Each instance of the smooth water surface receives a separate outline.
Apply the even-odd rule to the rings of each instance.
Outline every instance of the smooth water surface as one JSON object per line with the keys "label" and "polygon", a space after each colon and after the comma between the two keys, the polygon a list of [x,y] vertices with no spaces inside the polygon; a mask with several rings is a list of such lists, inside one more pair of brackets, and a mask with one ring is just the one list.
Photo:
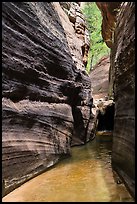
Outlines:
{"label": "smooth water surface", "polygon": [[94,140],[82,146],[72,147],[72,157],[68,158],[61,161],[51,169],[32,179],[13,191],[4,197],[2,201],[5,202],[42,202],[54,202],[58,201],[63,202],[85,202],[105,202],[103,201],[110,202],[116,201],[125,202],[133,201],[123,184],[117,184],[114,179],[113,174],[111,167],[111,142],[103,143],[98,143],[95,138]]}

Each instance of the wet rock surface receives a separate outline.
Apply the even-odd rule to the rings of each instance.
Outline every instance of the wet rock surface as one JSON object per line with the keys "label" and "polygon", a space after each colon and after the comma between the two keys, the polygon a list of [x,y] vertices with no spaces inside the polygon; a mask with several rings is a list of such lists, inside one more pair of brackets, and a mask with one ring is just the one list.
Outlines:
{"label": "wet rock surface", "polygon": [[[2,138],[3,142],[2,147],[3,154],[2,158],[3,184],[3,195],[14,189],[23,182],[41,172],[58,161],[62,156],[70,154],[70,147],[73,141],[73,130],[75,125],[74,117],[75,113],[72,114],[72,106],[76,109],[77,106],[82,106],[86,111],[88,102],[91,97],[91,86],[90,79],[86,72],[77,67],[72,58],[68,41],[67,33],[64,28],[62,17],[58,14],[65,11],[60,8],[60,12],[57,8],[56,2],[51,3],[45,2],[3,2],[2,7],[2,64],[3,68],[2,73],[2,123]],[[74,137],[80,137],[79,144],[83,143],[84,138],[77,134]],[[81,54],[81,64],[83,63]],[[72,25],[69,25],[73,29]],[[80,114],[83,114],[81,110]]]}

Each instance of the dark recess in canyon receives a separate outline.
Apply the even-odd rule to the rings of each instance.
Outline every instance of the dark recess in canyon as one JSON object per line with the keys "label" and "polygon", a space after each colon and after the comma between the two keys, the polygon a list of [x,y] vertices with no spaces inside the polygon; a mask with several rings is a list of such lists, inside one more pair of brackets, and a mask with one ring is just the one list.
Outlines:
{"label": "dark recess in canyon", "polygon": [[107,130],[109,131],[113,131],[114,125],[114,112],[115,112],[114,108],[114,104],[111,106],[106,107],[105,113],[103,115],[99,110],[98,117],[97,115],[98,122],[97,131],[103,131]]}

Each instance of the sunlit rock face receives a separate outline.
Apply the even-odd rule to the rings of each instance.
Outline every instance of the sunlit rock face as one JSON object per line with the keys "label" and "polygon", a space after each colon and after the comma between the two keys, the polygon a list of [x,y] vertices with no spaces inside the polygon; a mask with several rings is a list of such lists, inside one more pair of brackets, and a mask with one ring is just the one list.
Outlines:
{"label": "sunlit rock face", "polygon": [[[85,18],[81,10],[80,3],[81,2],[59,2],[61,6],[69,18],[69,20],[73,28],[73,31],[71,31],[71,34],[67,35],[69,38],[68,42],[72,56],[73,59],[76,65],[79,69],[85,69],[86,64],[87,66],[88,55],[90,44],[90,39]],[[67,29],[65,29],[65,31],[69,29],[68,24],[67,22]],[[73,38],[71,37],[72,35],[73,32]],[[81,57],[82,55],[82,59],[81,61]],[[70,32],[69,30],[68,32]],[[82,62],[84,63],[81,63]]]}
{"label": "sunlit rock face", "polygon": [[[112,98],[109,98],[109,76],[110,60],[110,56],[103,56],[90,72],[90,76],[92,84],[91,85],[93,100],[94,107],[93,107],[92,111],[95,116],[95,126],[97,139],[98,139],[99,131],[98,133],[99,124],[102,118],[102,132],[99,133],[102,134],[112,134],[111,132],[107,133],[107,131],[113,131],[113,128],[109,128],[113,122],[113,114],[109,114],[109,112],[108,110],[114,107],[114,103],[113,100],[109,100]],[[103,137],[103,138],[105,142],[105,137]]]}
{"label": "sunlit rock face", "polygon": [[[122,179],[126,185],[133,197],[135,196],[135,188],[134,184],[135,180],[135,122],[135,2],[123,2],[120,7],[116,17],[111,18],[112,15],[111,8],[118,8],[119,2],[115,2],[103,3],[99,2],[97,3],[100,8],[102,12],[103,18],[103,25],[106,25],[106,28],[102,30],[103,36],[106,43],[111,48],[110,71],[110,84],[112,85],[114,94],[115,108],[114,128],[113,135],[112,163],[113,168],[115,169]],[[113,31],[113,18],[116,19],[115,29],[114,34],[110,32],[112,26]],[[114,35],[113,41],[109,44],[107,43],[107,39],[111,39],[111,35]]]}
{"label": "sunlit rock face", "polygon": [[118,13],[121,2],[96,2],[96,3],[98,7],[101,11],[103,17],[102,24],[102,35],[105,42],[109,48],[111,48],[113,43],[113,33],[115,29],[116,17],[117,13]]}
{"label": "sunlit rock face", "polygon": [[[83,108],[85,107],[85,112],[89,111],[87,105],[91,95],[90,79],[84,70],[82,71],[76,65],[73,59],[68,41],[67,32],[63,23],[63,12],[66,19],[70,22],[67,16],[58,3],[38,2],[3,2],[2,7],[2,98],[2,142],[2,149],[3,153],[2,160],[2,165],[3,187],[4,188],[3,195],[15,188],[23,182],[44,170],[58,161],[62,156],[70,154],[70,146],[74,144],[75,137],[80,137],[76,140],[78,144],[82,144],[86,141],[83,137],[83,131],[87,131],[89,125],[89,121],[85,119],[84,123],[83,130],[79,132],[78,124],[77,111],[77,106],[79,106],[80,114],[84,114]],[[68,24],[68,30],[73,28],[72,24]],[[81,64],[83,63],[81,54]],[[88,122],[88,126],[85,123]]]}
{"label": "sunlit rock face", "polygon": [[97,99],[107,100],[108,99],[109,85],[109,74],[110,62],[110,58],[109,56],[105,56],[100,59],[100,60],[94,67],[90,72],[90,76],[92,84],[91,83],[92,89],[92,93],[94,100]]}

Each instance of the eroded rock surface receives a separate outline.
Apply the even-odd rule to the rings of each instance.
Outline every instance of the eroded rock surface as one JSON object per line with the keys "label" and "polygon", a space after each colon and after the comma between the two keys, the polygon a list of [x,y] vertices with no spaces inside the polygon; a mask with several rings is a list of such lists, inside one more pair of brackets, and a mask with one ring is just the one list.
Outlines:
{"label": "eroded rock surface", "polygon": [[[87,24],[84,16],[81,10],[80,3],[81,2],[59,2],[63,9],[66,13],[73,28],[73,31],[67,31],[70,32],[70,35],[66,35],[70,38],[68,40],[70,49],[72,56],[73,59],[75,63],[78,68],[83,70],[87,64],[89,47],[90,47],[90,40],[89,33],[87,28]],[[68,27],[68,22],[67,24],[67,29],[65,29],[65,31],[69,29],[68,28],[70,29],[70,27]],[[74,33],[72,39],[72,33]],[[82,55],[82,60],[81,58]],[[82,64],[80,63],[83,62]],[[84,67],[83,65],[84,63]]]}
{"label": "eroded rock surface", "polygon": [[135,196],[135,136],[135,2],[127,2],[122,5],[118,18],[115,32],[114,45],[112,48],[111,66],[114,85],[115,110],[114,132],[113,139],[112,163],[114,167],[119,173],[124,180],[125,183],[133,197]]}
{"label": "eroded rock surface", "polygon": [[[97,138],[98,140],[98,136],[97,135],[100,133],[97,131],[99,124],[99,118],[102,117],[102,121],[104,120],[104,126],[102,130],[102,134],[110,134],[108,131],[107,127],[109,127],[110,120],[108,123],[107,119],[105,122],[104,115],[106,114],[106,110],[110,108],[108,107],[114,106],[114,104],[113,100],[109,100],[109,76],[110,60],[110,56],[105,56],[100,59],[100,60],[94,67],[91,71],[90,74],[91,82],[92,82],[91,86],[93,99],[93,107],[92,112],[94,115],[94,122],[95,128],[94,128]],[[111,135],[113,130],[114,129],[111,129]],[[112,115],[112,119],[113,121],[113,117]],[[109,124],[105,124],[106,122]],[[109,116],[109,113],[108,114]],[[111,120],[111,117],[110,118]],[[105,139],[104,140],[105,142]]]}
{"label": "eroded rock surface", "polygon": [[[96,2],[102,12],[103,18],[103,24],[102,29],[103,37],[107,45],[111,47],[110,74],[110,81],[111,87],[114,93],[115,109],[114,127],[113,136],[112,162],[114,170],[115,169],[126,185],[133,197],[135,196],[135,2],[123,2],[119,8],[120,2],[102,2]],[[118,11],[117,14],[113,11]]]}
{"label": "eroded rock surface", "polygon": [[61,156],[65,155],[70,154],[70,141],[72,136],[73,126],[73,119],[70,106],[66,104],[57,104],[53,103],[40,102],[25,100],[15,103],[8,99],[3,98],[3,122],[2,126],[3,136],[3,145],[2,143],[3,151],[3,171],[2,171],[5,182],[5,187],[14,187],[20,182],[22,182],[31,177],[39,173],[46,168],[51,166],[59,160]]}
{"label": "eroded rock surface", "polygon": [[103,17],[102,24],[102,36],[105,42],[109,48],[111,48],[113,43],[113,34],[115,29],[116,19],[117,14],[119,11],[119,9],[121,2],[96,2],[97,5],[101,11]]}
{"label": "eroded rock surface", "polygon": [[[83,137],[83,132],[88,131],[86,128],[90,125],[90,121],[85,119],[88,125],[82,126],[83,130],[79,132],[78,124],[79,118],[74,117],[77,113],[77,106],[80,106],[79,110],[83,121],[83,114],[88,111],[88,102],[91,97],[91,90],[90,79],[86,72],[79,69],[74,62],[72,54],[70,50],[70,45],[68,41],[67,32],[69,28],[73,31],[73,27],[68,19],[67,15],[64,13],[65,18],[69,21],[68,27],[66,32],[61,14],[63,11],[56,2],[49,3],[47,2],[3,2],[2,7],[2,64],[3,68],[2,77],[2,106],[3,110],[2,127],[2,136],[3,140],[2,147],[3,154],[2,158],[3,186],[4,188],[3,195],[15,188],[23,182],[44,170],[58,161],[62,156],[70,154],[70,146],[73,145],[73,138],[78,144],[82,144],[87,141]],[[81,65],[83,62],[81,53]],[[73,133],[77,123],[74,136]],[[77,139],[73,137],[78,137]]]}

